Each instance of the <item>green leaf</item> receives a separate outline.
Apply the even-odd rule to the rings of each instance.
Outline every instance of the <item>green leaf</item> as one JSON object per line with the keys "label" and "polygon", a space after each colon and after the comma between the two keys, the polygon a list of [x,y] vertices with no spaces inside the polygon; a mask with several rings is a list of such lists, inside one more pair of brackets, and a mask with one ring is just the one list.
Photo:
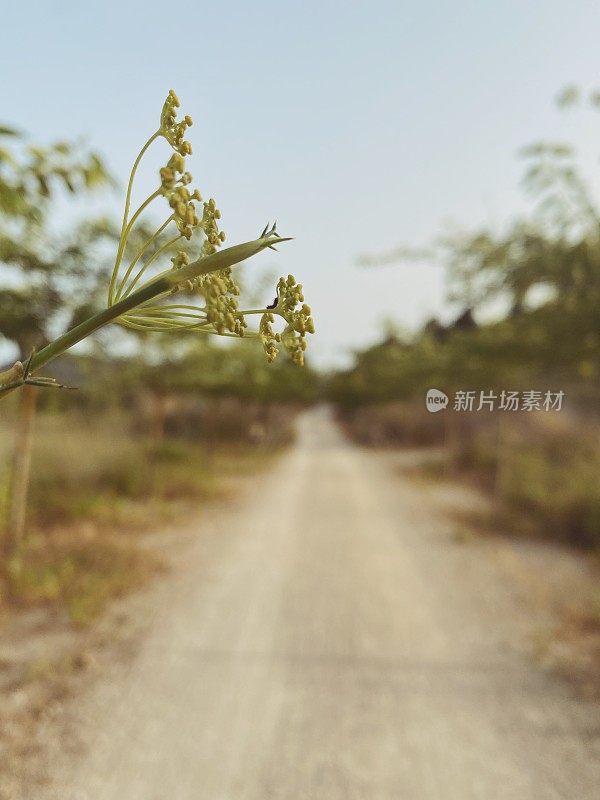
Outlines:
{"label": "green leaf", "polygon": [[22,133],[17,129],[2,125],[0,125],[0,136],[17,137],[21,137]]}

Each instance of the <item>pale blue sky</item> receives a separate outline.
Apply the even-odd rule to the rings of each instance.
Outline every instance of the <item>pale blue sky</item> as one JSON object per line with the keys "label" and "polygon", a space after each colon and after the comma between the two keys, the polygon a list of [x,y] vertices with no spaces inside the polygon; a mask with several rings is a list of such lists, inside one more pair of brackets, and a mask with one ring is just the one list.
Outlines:
{"label": "pale blue sky", "polygon": [[[372,2],[178,2],[31,2],[4,5],[0,34],[1,120],[21,126],[39,141],[82,134],[104,155],[115,173],[125,178],[135,152],[154,128],[165,92],[173,86],[195,123],[190,135],[195,153],[188,165],[204,195],[217,197],[230,243],[254,237],[275,216],[283,233],[295,235],[297,240],[243,269],[259,271],[266,266],[301,277],[318,326],[314,350],[323,364],[377,337],[384,316],[410,328],[444,306],[443,271],[433,264],[404,265],[368,271],[354,266],[358,253],[384,251],[400,243],[424,244],[449,221],[466,228],[485,222],[498,225],[525,206],[518,184],[522,166],[514,156],[520,146],[541,137],[575,139],[596,171],[595,142],[600,140],[600,125],[581,112],[561,116],[552,105],[555,94],[565,83],[599,84],[600,5],[594,2],[551,0]],[[142,178],[149,189],[164,152],[159,147]],[[113,196],[104,203],[118,215],[120,197]]]}

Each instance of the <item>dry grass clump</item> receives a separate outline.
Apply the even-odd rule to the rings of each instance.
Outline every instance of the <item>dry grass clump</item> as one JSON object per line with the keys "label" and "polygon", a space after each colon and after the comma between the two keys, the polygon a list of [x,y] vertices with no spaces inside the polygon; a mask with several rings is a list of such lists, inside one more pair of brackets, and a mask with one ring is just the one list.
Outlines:
{"label": "dry grass clump", "polygon": [[106,533],[82,536],[80,530],[73,529],[63,532],[55,531],[48,536],[38,535],[29,537],[19,552],[10,558],[4,569],[4,598],[19,607],[50,604],[62,607],[75,625],[86,625],[104,608],[107,601],[142,583],[145,578],[160,569],[162,563],[155,554],[138,549],[134,542],[119,535]]}
{"label": "dry grass clump", "polygon": [[438,475],[468,477],[497,500],[494,512],[504,529],[536,535],[590,549],[600,548],[600,430],[596,422],[580,420],[567,414],[537,412],[460,414],[451,411],[429,414],[422,403],[399,402],[364,407],[343,413],[342,422],[353,439],[365,445],[399,447],[435,444],[445,449],[444,461],[427,466],[428,471],[437,471]]}
{"label": "dry grass clump", "polygon": [[[35,438],[26,532],[19,549],[0,560],[0,606],[50,605],[64,609],[75,624],[84,625],[91,621],[111,598],[123,594],[161,567],[161,560],[139,542],[139,534],[185,513],[197,512],[206,501],[222,496],[231,477],[256,471],[264,463],[268,452],[262,445],[229,441],[167,438],[154,442],[136,428],[134,415],[120,410],[92,417],[73,410],[68,413],[42,413]],[[6,427],[0,431],[3,454],[0,496],[6,502],[10,435]]]}

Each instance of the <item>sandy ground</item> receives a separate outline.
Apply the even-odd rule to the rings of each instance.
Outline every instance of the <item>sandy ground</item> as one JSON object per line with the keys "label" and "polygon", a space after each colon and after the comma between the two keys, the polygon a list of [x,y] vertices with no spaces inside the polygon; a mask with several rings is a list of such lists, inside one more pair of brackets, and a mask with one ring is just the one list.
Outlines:
{"label": "sandy ground", "polygon": [[317,410],[301,418],[298,444],[270,472],[253,479],[251,492],[217,516],[200,536],[189,535],[181,567],[133,600],[137,628],[129,647],[108,648],[96,676],[73,700],[37,725],[36,767],[41,783],[31,782],[22,795],[29,800],[439,800],[592,800],[600,796],[600,711],[567,685],[538,666],[532,657],[532,642],[544,627],[544,616],[524,601],[523,587],[511,579],[499,551],[485,542],[458,543],[455,525],[428,488],[401,476],[379,454],[363,451],[344,441],[324,410]]}

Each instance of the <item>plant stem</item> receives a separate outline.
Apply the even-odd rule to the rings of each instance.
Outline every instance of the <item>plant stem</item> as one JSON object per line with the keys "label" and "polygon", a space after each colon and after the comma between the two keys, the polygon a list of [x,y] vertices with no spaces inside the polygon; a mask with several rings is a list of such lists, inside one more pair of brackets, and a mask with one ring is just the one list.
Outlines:
{"label": "plant stem", "polygon": [[[62,335],[38,352],[34,354],[29,365],[29,374],[33,373],[79,342],[83,340],[99,329],[116,320],[134,308],[159,296],[164,296],[185,282],[206,274],[231,267],[257,254],[272,244],[273,240],[267,237],[261,238],[230,247],[199,259],[177,270],[167,270],[131,294],[79,324]],[[0,398],[5,396],[19,385],[0,386]],[[285,242],[286,238],[278,238],[277,243]]]}
{"label": "plant stem", "polygon": [[131,262],[118,286],[115,299],[118,301],[123,293],[127,282],[136,264],[150,245],[154,242],[163,231],[174,218],[171,215],[141,247]]}
{"label": "plant stem", "polygon": [[136,172],[140,162],[145,152],[151,145],[161,134],[160,129],[152,135],[143,146],[138,155],[133,165],[128,182],[125,205],[118,251],[109,286],[109,304],[112,300],[116,281],[124,249],[126,236],[125,235],[128,219],[133,184]]}
{"label": "plant stem", "polygon": [[[165,243],[159,248],[156,251],[142,266],[136,275],[132,280],[129,286],[125,288],[125,280],[129,277],[129,273],[122,283],[120,288],[117,293],[116,300],[119,301],[123,296],[127,298],[141,278],[146,270],[167,250],[182,238],[180,233],[178,235]],[[132,268],[135,262],[133,262],[131,266]],[[171,217],[167,222],[171,221]]]}
{"label": "plant stem", "polygon": [[71,347],[106,325],[116,320],[128,311],[147,300],[151,299],[161,292],[168,290],[169,286],[165,278],[160,277],[154,281],[147,284],[133,294],[98,313],[66,332],[34,355],[31,364],[31,372],[36,371]]}

